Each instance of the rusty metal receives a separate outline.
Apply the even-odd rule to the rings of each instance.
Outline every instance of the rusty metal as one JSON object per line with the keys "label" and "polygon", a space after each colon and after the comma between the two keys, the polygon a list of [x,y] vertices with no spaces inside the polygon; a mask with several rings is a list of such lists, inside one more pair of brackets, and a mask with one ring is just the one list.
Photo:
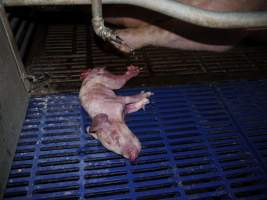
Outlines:
{"label": "rusty metal", "polygon": [[126,52],[132,52],[133,50],[130,46],[123,41],[114,31],[104,25],[104,20],[102,14],[102,0],[91,0],[92,6],[91,5],[92,11],[92,25],[94,30],[96,34],[97,35],[105,41],[108,41],[120,49],[120,48],[122,45]]}

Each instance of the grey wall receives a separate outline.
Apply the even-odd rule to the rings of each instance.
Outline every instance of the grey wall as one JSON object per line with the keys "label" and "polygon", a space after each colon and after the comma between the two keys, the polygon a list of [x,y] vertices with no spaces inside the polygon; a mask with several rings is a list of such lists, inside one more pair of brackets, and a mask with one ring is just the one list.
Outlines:
{"label": "grey wall", "polygon": [[7,25],[7,21],[3,7],[2,8],[0,4],[0,200],[2,196],[5,186],[15,151],[19,135],[25,115],[28,102],[28,96],[26,87],[28,87],[27,82],[22,81],[21,76],[21,69],[18,71],[19,67],[23,67],[19,56],[18,55],[16,47],[13,46],[14,40],[11,44],[9,41],[13,39],[9,34],[11,33],[10,29],[5,25]]}

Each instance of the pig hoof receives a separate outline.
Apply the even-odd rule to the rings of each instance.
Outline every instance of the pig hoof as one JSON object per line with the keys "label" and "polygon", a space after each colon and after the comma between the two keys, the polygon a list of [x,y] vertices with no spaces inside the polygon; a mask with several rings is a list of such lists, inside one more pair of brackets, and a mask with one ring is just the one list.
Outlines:
{"label": "pig hoof", "polygon": [[127,67],[128,71],[127,72],[128,75],[133,76],[137,76],[138,75],[140,71],[139,67],[132,65],[131,65]]}

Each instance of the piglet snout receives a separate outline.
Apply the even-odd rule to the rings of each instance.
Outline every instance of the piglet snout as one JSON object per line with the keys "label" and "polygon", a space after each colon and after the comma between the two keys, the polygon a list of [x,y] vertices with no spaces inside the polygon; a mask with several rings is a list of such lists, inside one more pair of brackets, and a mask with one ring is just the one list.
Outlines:
{"label": "piglet snout", "polygon": [[139,141],[138,140],[136,141],[132,141],[132,143],[128,143],[127,145],[123,146],[122,151],[123,156],[128,159],[132,161],[136,160],[136,159],[138,156],[141,150],[141,145]]}
{"label": "piglet snout", "polygon": [[139,152],[140,152],[137,148],[133,147],[126,146],[123,151],[123,156],[130,160],[131,161],[137,160],[136,159],[138,156]]}

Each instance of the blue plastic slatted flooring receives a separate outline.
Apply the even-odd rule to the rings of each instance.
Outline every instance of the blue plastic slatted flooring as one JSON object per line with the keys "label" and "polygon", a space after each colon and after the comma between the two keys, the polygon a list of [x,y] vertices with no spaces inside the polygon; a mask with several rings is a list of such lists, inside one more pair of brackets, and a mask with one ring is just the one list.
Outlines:
{"label": "blue plastic slatted flooring", "polygon": [[[267,199],[267,81],[243,81],[212,85],[197,85],[155,88],[147,89],[155,93],[150,104],[145,111],[140,111],[127,116],[127,122],[132,131],[140,138],[143,148],[142,152],[137,161],[132,163],[118,155],[107,151],[95,140],[85,134],[84,129],[89,123],[88,118],[80,106],[77,94],[64,94],[35,97],[31,99],[24,125],[17,148],[5,195],[6,199],[115,199],[254,199]],[[120,95],[130,95],[140,92],[140,88],[119,91]]]}

